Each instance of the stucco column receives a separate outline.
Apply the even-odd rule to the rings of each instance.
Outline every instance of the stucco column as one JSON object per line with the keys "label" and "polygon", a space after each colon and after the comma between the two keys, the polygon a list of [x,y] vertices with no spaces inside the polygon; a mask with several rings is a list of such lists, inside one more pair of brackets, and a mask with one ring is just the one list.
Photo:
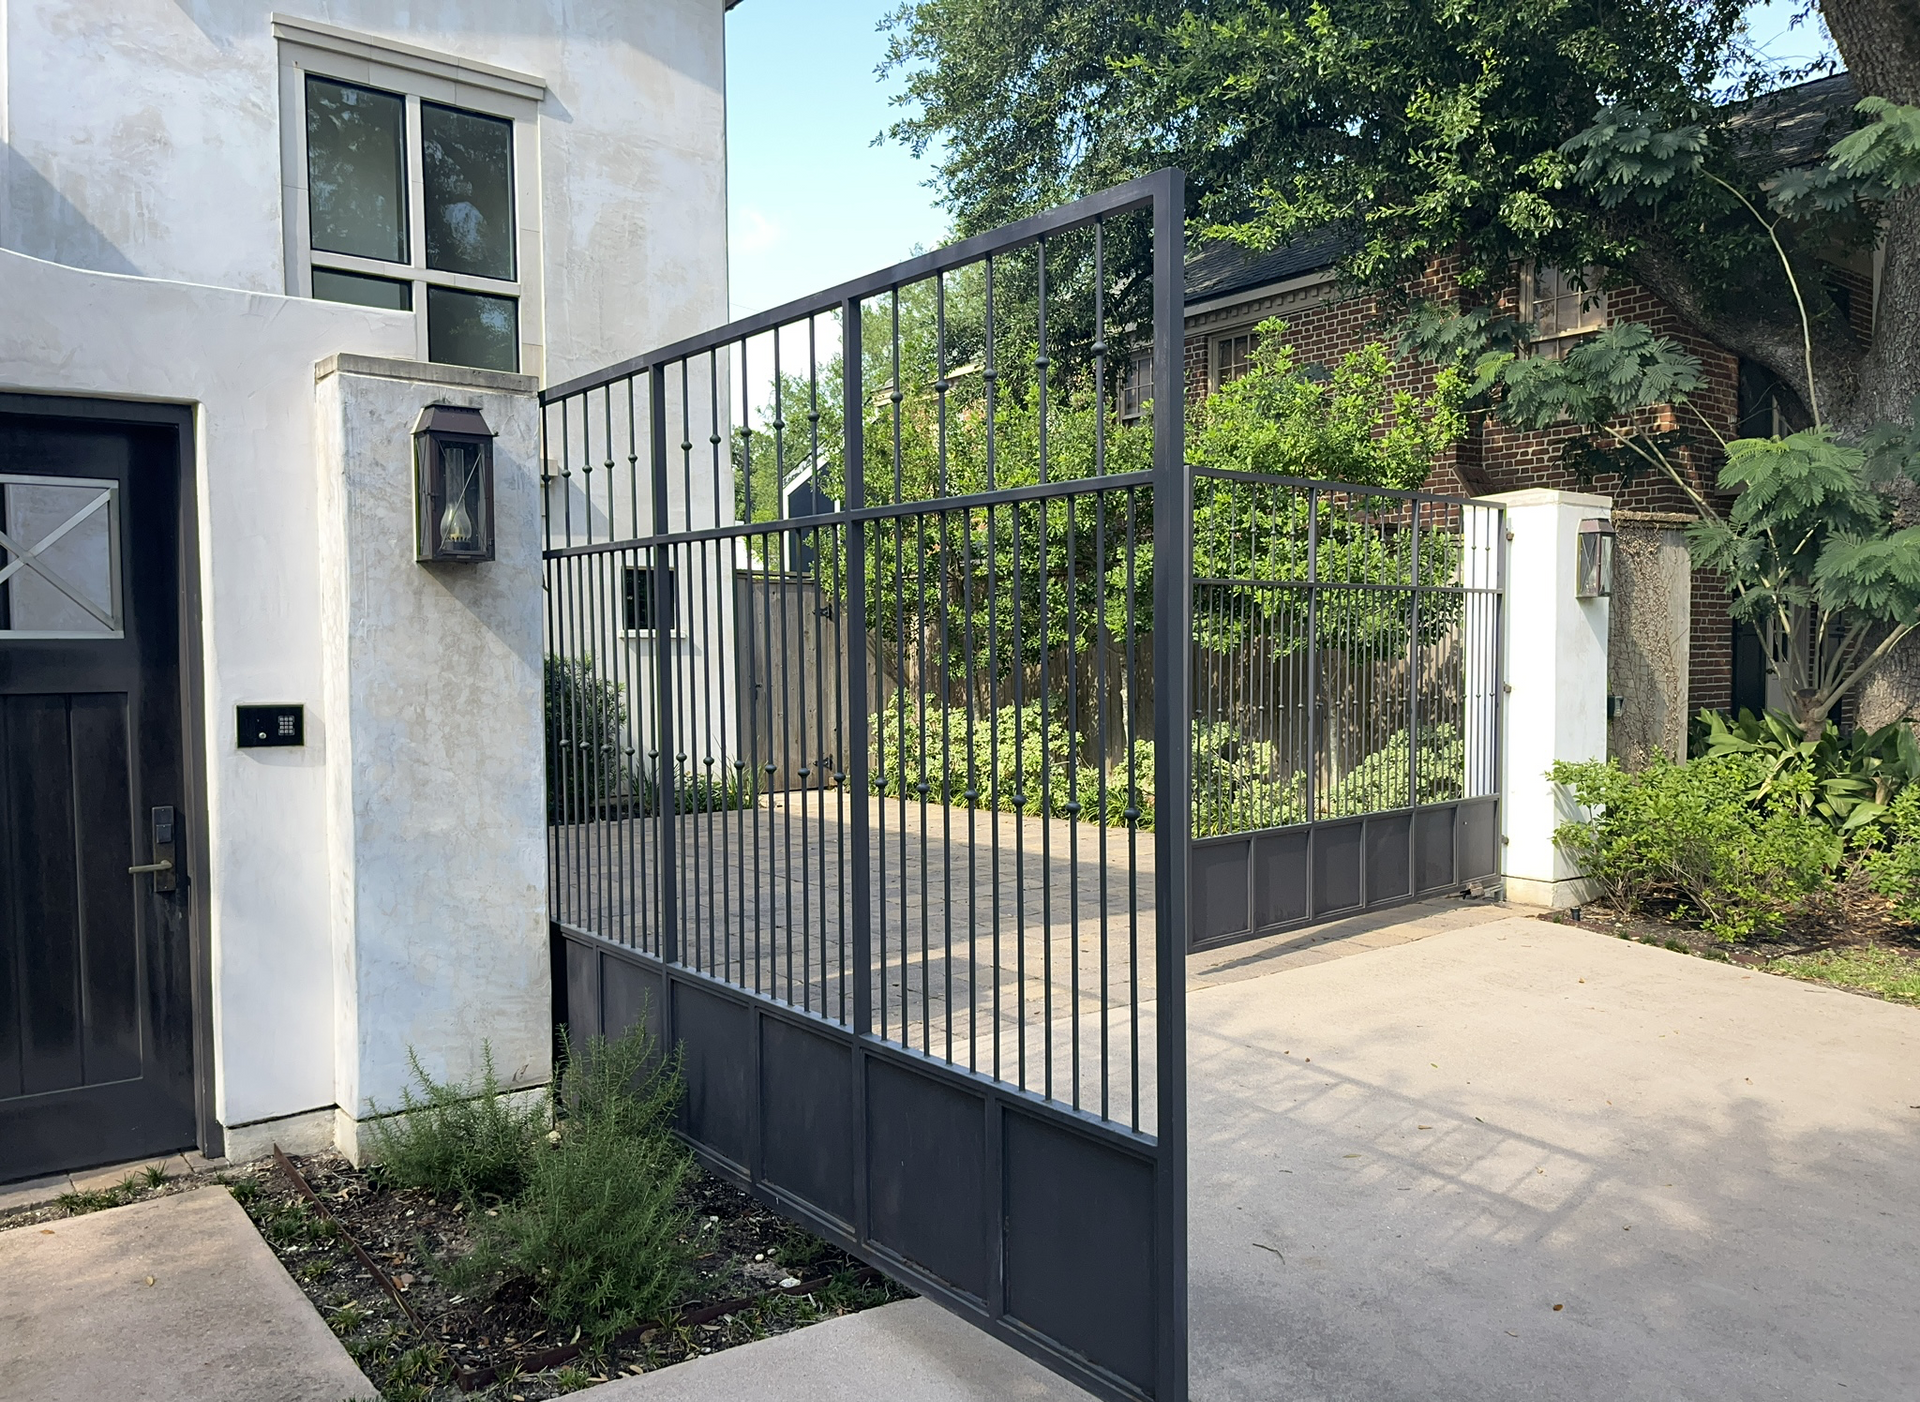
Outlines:
{"label": "stucco column", "polygon": [[1503,734],[1503,873],[1506,897],[1511,901],[1561,908],[1579,903],[1586,895],[1577,871],[1553,841],[1555,827],[1577,816],[1569,793],[1546,777],[1554,761],[1604,760],[1607,753],[1609,599],[1576,599],[1577,537],[1581,520],[1611,517],[1610,498],[1544,489],[1531,489],[1495,496],[1507,511],[1505,702]]}
{"label": "stucco column", "polygon": [[[391,1109],[408,1081],[410,1051],[435,1078],[471,1079],[488,1044],[501,1080],[520,1087],[542,1085],[550,1076],[551,1020],[544,837],[539,413],[533,377],[342,354],[316,366],[329,828],[329,854],[335,1014],[336,1142],[353,1157],[370,1104]],[[481,563],[421,565],[415,559],[413,428],[423,408],[436,403],[478,409],[494,434],[495,559]]]}

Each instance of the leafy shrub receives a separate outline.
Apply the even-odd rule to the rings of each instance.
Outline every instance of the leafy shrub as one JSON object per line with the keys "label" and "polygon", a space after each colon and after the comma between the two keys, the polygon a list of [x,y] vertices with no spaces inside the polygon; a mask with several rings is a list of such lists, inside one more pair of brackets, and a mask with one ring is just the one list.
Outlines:
{"label": "leafy shrub", "polygon": [[[545,660],[545,715],[548,822],[571,823],[595,819],[645,816],[660,811],[659,783],[651,766],[633,753],[627,728],[630,714],[624,683],[598,675],[592,655],[570,658],[549,654]],[[752,806],[757,796],[752,775],[736,767],[717,765],[696,770],[684,766],[675,778],[674,807],[679,813],[729,811]]]}
{"label": "leafy shrub", "polygon": [[1193,732],[1193,836],[1202,837],[1288,825],[1305,821],[1306,775],[1296,772],[1282,776],[1278,748],[1269,741],[1247,736],[1229,721],[1196,721]]}
{"label": "leafy shrub", "polygon": [[[1408,734],[1401,728],[1333,785],[1320,800],[1321,817],[1340,817],[1407,807],[1410,775]],[[1419,746],[1416,802],[1422,805],[1461,798],[1465,791],[1465,744],[1457,729],[1442,723],[1427,730]]]}
{"label": "leafy shrub", "polygon": [[616,1042],[596,1038],[577,1051],[569,1046],[555,1102],[560,1124],[532,1155],[524,1192],[483,1223],[479,1248],[449,1270],[449,1281],[467,1289],[476,1281],[510,1270],[532,1280],[542,1310],[558,1324],[576,1327],[600,1344],[638,1322],[660,1315],[678,1299],[687,1278],[689,1212],[679,1204],[679,1193],[693,1163],[671,1132],[670,1121],[683,1091],[677,1063],[657,1056],[652,1039],[638,1026]]}
{"label": "leafy shrub", "polygon": [[1920,749],[1910,724],[1900,720],[1874,731],[1857,729],[1844,739],[1833,726],[1824,728],[1817,739],[1807,740],[1801,727],[1786,714],[1770,711],[1759,717],[1744,709],[1733,720],[1703,709],[1696,723],[1697,746],[1708,756],[1745,755],[1764,761],[1751,797],[1764,802],[1779,792],[1792,792],[1800,812],[1813,814],[1845,833],[1882,819],[1896,796],[1920,777]]}
{"label": "leafy shrub", "polygon": [[1872,890],[1891,899],[1895,916],[1910,923],[1920,924],[1920,784],[1910,784],[1891,803],[1883,821],[1874,833],[1875,842],[1861,853],[1859,864]]}
{"label": "leafy shrub", "polygon": [[586,1123],[605,1124],[633,1138],[669,1132],[684,1089],[676,1067],[663,1062],[654,1039],[639,1024],[617,1039],[594,1038],[577,1051],[563,1030],[561,1038],[562,1068],[557,1108],[564,1127]]}
{"label": "leafy shrub", "polygon": [[546,1131],[547,1107],[527,1096],[520,1105],[499,1083],[489,1045],[483,1044],[481,1077],[477,1086],[438,1082],[426,1073],[411,1050],[408,1061],[419,1093],[411,1086],[402,1089],[402,1108],[397,1114],[370,1123],[370,1139],[382,1176],[394,1184],[472,1200],[505,1200],[515,1196],[525,1187],[536,1145]]}
{"label": "leafy shrub", "polygon": [[1350,351],[1331,369],[1300,365],[1284,320],[1270,318],[1256,326],[1251,362],[1244,373],[1206,398],[1191,414],[1188,460],[1198,466],[1408,488],[1423,486],[1438,456],[1465,434],[1467,385],[1460,369],[1444,366],[1436,376],[1433,393],[1424,397],[1396,385],[1397,364],[1389,347],[1373,341]]}
{"label": "leafy shrub", "polygon": [[981,717],[963,707],[922,709],[910,702],[883,706],[874,718],[873,786],[878,793],[1054,817],[1074,817],[1115,826],[1127,825],[1129,808],[1136,808],[1139,827],[1152,828],[1153,753],[1151,739],[1135,740],[1131,769],[1124,762],[1103,769],[1086,761],[1060,704],[1034,702],[1000,707]]}
{"label": "leafy shrub", "polygon": [[[1041,703],[1031,702],[978,716],[960,708],[887,707],[874,720],[873,784],[876,792],[916,799],[1127,826],[1129,809],[1137,805],[1137,827],[1154,828],[1154,743],[1145,737],[1134,741],[1131,761],[1102,768],[1086,761],[1061,709],[1050,705],[1043,725]],[[1205,720],[1193,723],[1192,834],[1200,838],[1306,822],[1306,775],[1284,769],[1278,746],[1227,721]],[[1319,795],[1320,817],[1340,817],[1408,806],[1409,740],[1403,728]],[[1465,745],[1454,726],[1438,725],[1427,731],[1420,744],[1417,803],[1446,802],[1464,793]]]}
{"label": "leafy shrub", "polygon": [[592,656],[566,657],[548,654],[544,666],[545,721],[548,821],[577,822],[602,813],[609,805],[632,801],[641,786],[629,753],[626,729],[629,712],[622,683],[598,675]]}
{"label": "leafy shrub", "polygon": [[1829,824],[1800,808],[1808,780],[1780,785],[1762,801],[1751,797],[1765,777],[1766,762],[1754,755],[1720,755],[1677,765],[1663,759],[1634,774],[1613,763],[1555,764],[1550,777],[1568,786],[1589,817],[1560,826],[1554,838],[1615,905],[1629,912],[1654,905],[1698,921],[1704,930],[1728,941],[1779,930],[1786,917],[1827,885],[1842,856],[1842,841]]}

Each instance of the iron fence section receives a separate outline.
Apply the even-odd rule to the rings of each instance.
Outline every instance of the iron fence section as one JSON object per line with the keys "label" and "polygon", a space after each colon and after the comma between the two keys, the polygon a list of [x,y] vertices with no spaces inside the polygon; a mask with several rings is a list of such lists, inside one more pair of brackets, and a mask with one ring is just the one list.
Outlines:
{"label": "iron fence section", "polygon": [[1226,943],[1360,910],[1496,879],[1504,512],[1498,503],[1418,492],[1207,469],[1196,472],[1194,507],[1194,861],[1207,880],[1190,928],[1195,946]]}
{"label": "iron fence section", "polygon": [[1190,496],[1180,417],[1121,392],[1154,381],[1181,404],[1183,197],[1178,173],[1164,172],[546,392],[548,834],[558,982],[578,1028],[609,1031],[643,1014],[688,1057],[687,1137],[719,1169],[1092,1388],[1114,1396],[1185,1396],[1183,991],[1189,816]]}

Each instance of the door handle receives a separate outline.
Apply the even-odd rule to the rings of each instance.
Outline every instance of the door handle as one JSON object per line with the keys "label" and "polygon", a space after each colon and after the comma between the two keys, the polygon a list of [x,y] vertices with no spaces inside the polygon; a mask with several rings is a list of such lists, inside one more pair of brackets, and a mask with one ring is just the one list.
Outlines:
{"label": "door handle", "polygon": [[153,890],[157,893],[171,893],[178,890],[175,859],[176,853],[175,808],[169,805],[152,807],[150,816],[153,862],[129,866],[129,874],[151,874],[154,878]]}

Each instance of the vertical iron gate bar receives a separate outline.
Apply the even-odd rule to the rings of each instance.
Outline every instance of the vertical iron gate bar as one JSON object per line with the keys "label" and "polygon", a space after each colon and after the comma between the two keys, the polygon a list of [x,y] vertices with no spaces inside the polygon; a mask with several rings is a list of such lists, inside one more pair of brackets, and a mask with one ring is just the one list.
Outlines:
{"label": "vertical iron gate bar", "polygon": [[[854,1234],[864,1241],[872,1236],[871,1194],[866,1170],[871,1153],[866,1091],[867,1073],[864,1045],[873,1035],[872,897],[869,820],[873,800],[868,755],[868,633],[866,611],[866,523],[856,516],[846,523],[848,577],[844,606],[847,621],[848,767],[852,831],[850,855],[854,1045],[849,1061],[854,1161],[852,1208]],[[864,389],[861,302],[857,296],[842,301],[843,471],[848,511],[856,512],[865,505]]]}
{"label": "vertical iron gate bar", "polygon": [[1184,253],[1185,186],[1183,173],[1169,169],[1152,178],[1159,187],[1153,204],[1154,340],[1157,362],[1156,395],[1162,378],[1170,390],[1165,407],[1157,406],[1153,422],[1157,804],[1155,839],[1156,955],[1156,1153],[1157,1397],[1162,1402],[1186,1402],[1188,1390],[1187,1265],[1187,1142],[1185,981],[1191,829],[1191,715],[1189,650],[1192,592],[1192,489],[1184,458],[1184,387],[1175,377],[1183,363],[1185,298]]}
{"label": "vertical iron gate bar", "polygon": [[[680,961],[675,852],[677,796],[674,776],[669,772],[673,747],[672,720],[673,673],[671,640],[663,626],[671,574],[671,547],[663,543],[653,548],[652,621],[657,694],[655,700],[655,793],[661,819],[655,865],[659,887],[659,955],[669,977],[663,978],[661,1005],[658,1016],[663,1048],[676,1046],[671,970]],[[665,534],[669,523],[668,508],[665,367],[657,364],[649,371],[648,408],[651,427],[649,453],[653,492],[652,525],[654,534]]]}
{"label": "vertical iron gate bar", "polygon": [[1412,521],[1410,549],[1410,576],[1412,587],[1409,592],[1410,628],[1408,642],[1408,785],[1406,806],[1409,810],[1407,844],[1407,893],[1411,895],[1420,889],[1417,854],[1419,791],[1420,710],[1419,703],[1420,666],[1420,527],[1422,504],[1417,497],[1410,502]]}

